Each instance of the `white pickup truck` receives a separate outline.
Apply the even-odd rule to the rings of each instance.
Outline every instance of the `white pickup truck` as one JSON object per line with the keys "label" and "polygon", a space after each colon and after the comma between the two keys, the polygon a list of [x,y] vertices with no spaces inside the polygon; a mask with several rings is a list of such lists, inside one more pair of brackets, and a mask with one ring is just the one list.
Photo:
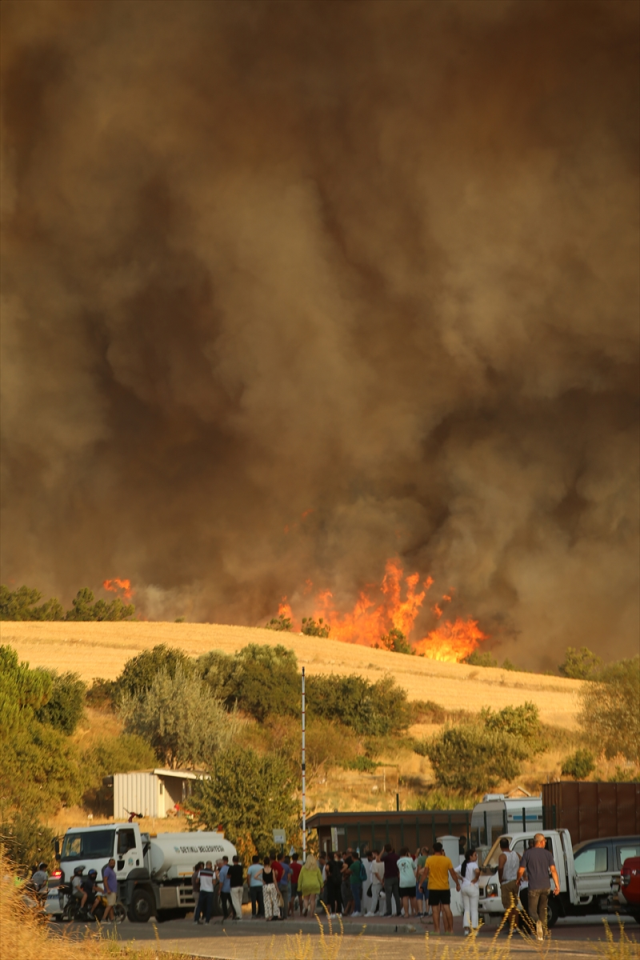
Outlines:
{"label": "white pickup truck", "polygon": [[[125,905],[130,921],[144,922],[154,915],[161,916],[163,911],[180,910],[185,914],[195,906],[191,882],[192,869],[198,861],[216,861],[227,855],[230,861],[238,851],[221,833],[201,831],[152,835],[140,832],[139,824],[131,823],[114,823],[89,827],[71,827],[63,837],[62,846],[56,840],[56,854],[62,873],[62,882],[70,883],[75,867],[82,866],[85,874],[91,869],[96,869],[99,882],[110,857],[115,859],[119,898]],[[51,888],[44,911],[54,916],[62,912],[59,889]]]}
{"label": "white pickup truck", "polygon": [[[627,857],[640,855],[640,837],[619,837],[588,840],[573,848],[568,829],[555,830],[539,830],[546,837],[546,845],[553,855],[560,883],[560,894],[549,897],[548,926],[553,926],[559,917],[585,915],[591,913],[615,912],[618,907],[617,898],[624,899],[618,892],[620,869]],[[500,895],[500,887],[497,869],[500,850],[499,837],[483,861],[481,877],[479,881],[479,912],[485,922],[491,918],[499,919],[504,913]],[[510,848],[522,856],[534,834],[530,832],[506,834],[510,842]],[[555,886],[550,879],[551,890]]]}

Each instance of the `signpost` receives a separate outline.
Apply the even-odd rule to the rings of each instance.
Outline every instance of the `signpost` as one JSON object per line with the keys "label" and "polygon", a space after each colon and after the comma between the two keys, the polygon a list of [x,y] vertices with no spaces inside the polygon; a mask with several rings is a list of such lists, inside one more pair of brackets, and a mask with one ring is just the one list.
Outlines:
{"label": "signpost", "polygon": [[303,865],[306,861],[307,839],[306,820],[306,724],[305,669],[306,668],[302,667],[302,677],[301,681],[302,701],[301,711],[302,717],[302,798],[302,859]]}

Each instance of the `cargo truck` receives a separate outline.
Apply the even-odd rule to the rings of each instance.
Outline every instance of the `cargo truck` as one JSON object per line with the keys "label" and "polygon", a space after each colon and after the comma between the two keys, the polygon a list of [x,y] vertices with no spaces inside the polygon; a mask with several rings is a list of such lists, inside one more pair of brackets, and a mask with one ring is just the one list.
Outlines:
{"label": "cargo truck", "polygon": [[626,782],[614,783],[591,781],[559,781],[543,785],[542,796],[544,828],[548,830],[568,829],[574,844],[603,837],[615,837],[640,834],[640,782]]}
{"label": "cargo truck", "polygon": [[[191,884],[191,876],[196,862],[210,860],[214,863],[225,855],[231,860],[237,853],[236,848],[221,833],[200,831],[180,833],[163,833],[156,835],[141,832],[138,824],[122,822],[88,827],[73,827],[68,830],[61,842],[56,841],[56,858],[59,862],[63,882],[70,882],[75,868],[82,865],[85,875],[89,869],[96,869],[99,881],[110,857],[115,859],[119,898],[126,907],[129,919],[136,922],[146,922],[154,915],[161,919],[163,913],[181,911],[185,915],[196,906]],[[49,891],[45,912],[54,916],[63,912],[58,888]]]}

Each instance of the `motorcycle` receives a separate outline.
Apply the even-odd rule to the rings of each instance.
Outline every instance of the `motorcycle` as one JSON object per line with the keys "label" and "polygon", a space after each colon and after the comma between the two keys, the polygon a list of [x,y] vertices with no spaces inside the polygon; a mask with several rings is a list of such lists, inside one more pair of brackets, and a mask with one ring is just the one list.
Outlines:
{"label": "motorcycle", "polygon": [[[63,922],[89,922],[102,921],[107,908],[107,899],[105,895],[97,895],[98,904],[91,913],[87,908],[81,910],[81,899],[74,895],[71,885],[62,883],[54,890],[50,889],[45,906],[45,913],[49,915],[56,920]],[[127,918],[126,908],[118,899],[114,907],[114,918],[116,923],[120,923]]]}

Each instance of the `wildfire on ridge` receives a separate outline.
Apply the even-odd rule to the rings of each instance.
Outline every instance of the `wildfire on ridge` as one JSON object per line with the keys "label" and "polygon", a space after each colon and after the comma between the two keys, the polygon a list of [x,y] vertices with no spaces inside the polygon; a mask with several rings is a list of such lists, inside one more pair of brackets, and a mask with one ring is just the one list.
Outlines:
{"label": "wildfire on ridge", "polygon": [[134,592],[129,579],[114,578],[105,580],[102,585],[107,591],[117,593],[122,590],[122,597],[127,600],[131,599]]}
{"label": "wildfire on ridge", "polygon": [[[330,638],[345,642],[374,647],[380,645],[381,637],[389,634],[392,629],[399,630],[410,642],[416,654],[442,661],[459,662],[471,653],[488,636],[479,629],[477,621],[458,618],[453,621],[446,620],[420,640],[413,641],[410,637],[427,592],[434,583],[430,576],[421,584],[418,572],[403,577],[403,569],[398,559],[388,559],[382,584],[378,588],[370,587],[361,592],[352,611],[344,614],[338,613],[333,604],[333,594],[329,591],[321,591],[316,596],[313,616],[315,620],[323,619],[330,627]],[[294,616],[286,596],[279,605],[278,614],[292,620],[295,629],[299,629],[299,622]],[[443,613],[441,603],[451,602],[451,591],[431,609],[439,619]]]}

